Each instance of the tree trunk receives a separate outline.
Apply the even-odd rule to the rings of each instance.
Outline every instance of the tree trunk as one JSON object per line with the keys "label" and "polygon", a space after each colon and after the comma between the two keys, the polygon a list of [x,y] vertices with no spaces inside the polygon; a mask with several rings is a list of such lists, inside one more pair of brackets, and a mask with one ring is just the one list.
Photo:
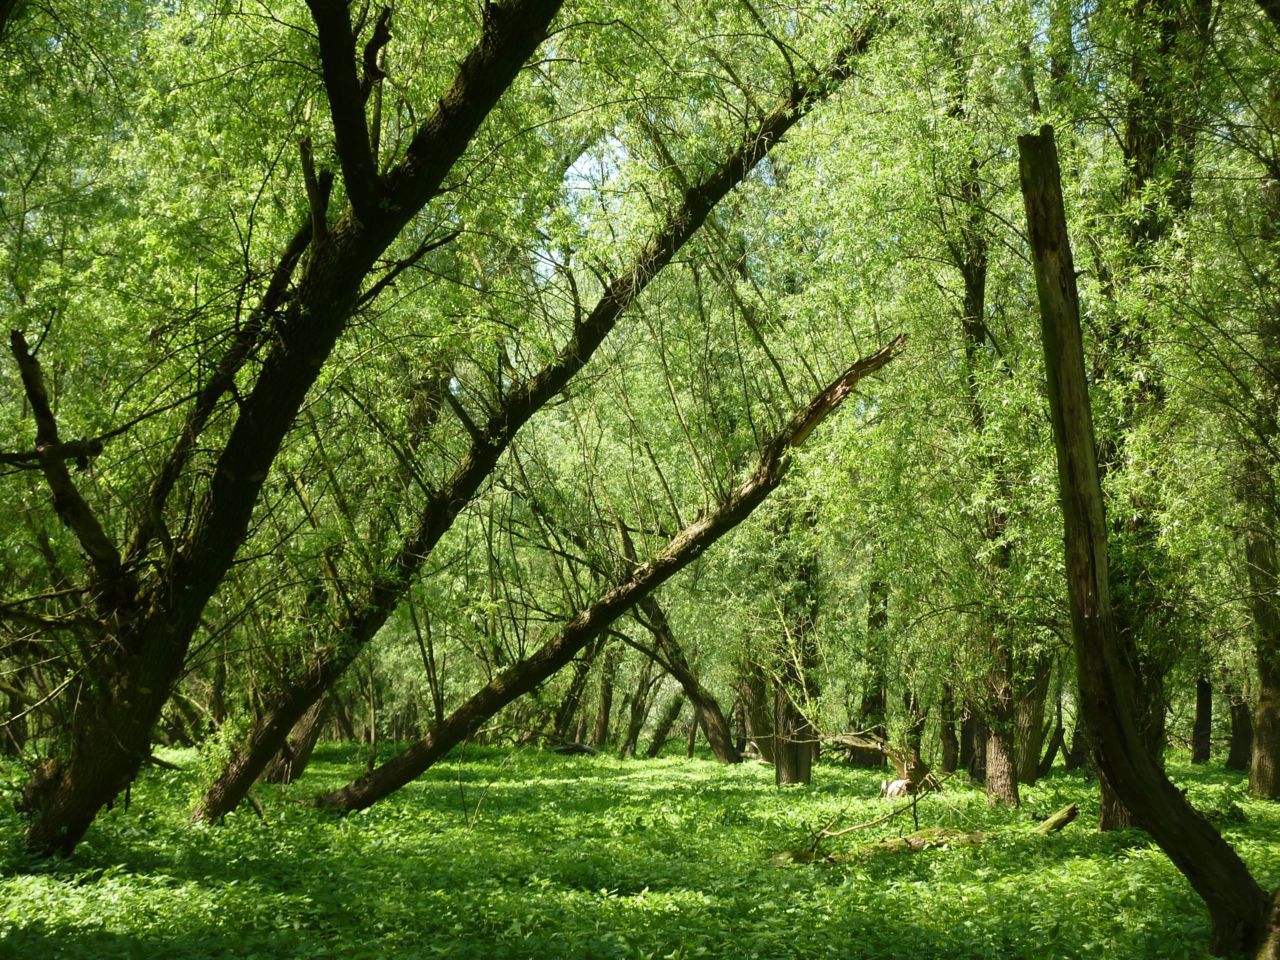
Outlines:
{"label": "tree trunk", "polygon": [[760,664],[750,663],[744,669],[740,684],[740,694],[744,709],[750,740],[755,743],[761,758],[771,764],[775,762],[775,735],[773,702],[769,694],[770,681]]}
{"label": "tree trunk", "polygon": [[1014,707],[1016,732],[1017,764],[1017,777],[1020,784],[1033,785],[1038,777],[1045,730],[1045,710],[1052,670],[1052,658],[1043,656],[1036,662],[1031,682],[1023,685]]}
{"label": "tree trunk", "polygon": [[607,651],[602,666],[599,693],[595,718],[590,737],[590,745],[600,749],[608,740],[613,701],[613,689],[618,659],[617,646],[611,646]]}
{"label": "tree trunk", "polygon": [[1152,756],[1138,725],[1134,671],[1123,655],[1112,610],[1107,565],[1107,533],[1084,360],[1076,282],[1063,207],[1058,160],[1051,127],[1043,127],[1040,134],[1019,137],[1020,171],[1034,264],[1065,531],[1066,572],[1083,712],[1090,728],[1100,770],[1139,821],[1183,873],[1209,908],[1213,931],[1211,947],[1218,954],[1255,948],[1263,942],[1268,899],[1234,851],[1171,783]]}
{"label": "tree trunk", "polygon": [[807,718],[794,704],[790,694],[784,686],[780,684],[775,689],[775,729],[777,733],[774,758],[775,780],[778,785],[793,784],[807,784],[811,782],[813,743],[816,739],[816,733]]}
{"label": "tree trunk", "polygon": [[1229,698],[1230,706],[1230,737],[1229,752],[1225,765],[1230,770],[1249,771],[1251,767],[1253,745],[1252,710],[1247,701],[1233,693]]}
{"label": "tree trunk", "polygon": [[1037,776],[1042,778],[1049,775],[1057,754],[1064,746],[1064,738],[1065,734],[1062,717],[1061,702],[1059,701],[1053,730],[1043,756],[1038,766]]}
{"label": "tree trunk", "polygon": [[1020,805],[1018,786],[1018,771],[1015,735],[1008,729],[1003,730],[996,724],[989,729],[986,753],[986,790],[988,802],[993,805],[1001,804],[1016,807]]}
{"label": "tree trunk", "polygon": [[939,769],[942,774],[952,774],[956,771],[959,752],[959,744],[956,733],[954,696],[950,686],[943,684],[940,708],[941,763]]}
{"label": "tree trunk", "polygon": [[581,742],[583,737],[576,735],[575,724],[592,667],[600,648],[601,643],[597,642],[586,649],[574,662],[570,683],[558,708],[552,725],[553,737],[556,741],[566,741]]}
{"label": "tree trunk", "polygon": [[659,718],[654,730],[651,742],[646,754],[650,758],[656,758],[669,738],[670,732],[674,726],[682,710],[685,700],[682,694],[676,693],[670,700]]}
{"label": "tree trunk", "polygon": [[328,719],[331,697],[325,696],[308,710],[291,731],[286,746],[271,762],[264,771],[262,778],[267,783],[290,784],[302,775],[319,740],[324,724]]}
{"label": "tree trunk", "polygon": [[695,706],[690,722],[686,745],[686,759],[691,759],[694,757],[697,738],[699,730],[702,724],[702,715],[700,710]]}
{"label": "tree trunk", "polygon": [[984,782],[987,775],[987,747],[989,734],[986,724],[972,707],[967,707],[961,727],[961,763],[968,773],[971,780],[978,783]]}
{"label": "tree trunk", "polygon": [[627,732],[620,750],[621,757],[634,756],[641,731],[650,711],[653,699],[651,695],[655,686],[651,678],[653,661],[646,657],[642,662],[639,670],[635,689],[629,703],[629,718]]}
{"label": "tree trunk", "polygon": [[[638,605],[645,616],[646,624],[664,658],[662,664],[681,686],[685,695],[699,712],[709,746],[718,761],[730,764],[741,762],[741,751],[734,745],[730,726],[715,696],[703,686],[690,666],[682,648],[676,641],[664,609],[656,597],[649,596]],[[630,552],[631,548],[624,540],[624,547]]]}
{"label": "tree trunk", "polygon": [[[884,671],[884,634],[888,621],[888,583],[875,578],[869,585],[867,623],[867,655],[870,665],[869,687],[863,692],[859,711],[858,726],[861,731],[882,739],[888,735],[885,725],[887,705]],[[881,750],[868,747],[852,747],[849,752],[849,761],[854,767],[877,769],[884,767],[885,755]]]}
{"label": "tree trunk", "polygon": [[1205,677],[1199,677],[1196,683],[1196,699],[1191,748],[1191,763],[1196,764],[1204,764],[1209,762],[1211,757],[1212,715],[1213,696],[1211,684]]}

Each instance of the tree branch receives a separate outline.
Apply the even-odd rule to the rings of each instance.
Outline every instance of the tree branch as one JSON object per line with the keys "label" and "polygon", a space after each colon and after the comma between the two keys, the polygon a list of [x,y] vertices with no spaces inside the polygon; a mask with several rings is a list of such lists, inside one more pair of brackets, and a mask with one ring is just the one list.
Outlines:
{"label": "tree branch", "polygon": [[357,217],[364,223],[377,218],[384,191],[374,163],[364,109],[366,94],[356,74],[355,40],[345,0],[306,0],[317,29],[323,78],[335,135],[335,144],[349,201]]}
{"label": "tree branch", "polygon": [[19,367],[24,389],[36,421],[36,455],[53,497],[54,508],[63,523],[73,531],[89,559],[95,580],[99,586],[107,586],[117,581],[121,571],[119,553],[93,512],[78,490],[67,469],[63,452],[67,446],[60,441],[56,422],[45,387],[42,369],[21,331],[13,330],[10,337],[11,349]]}

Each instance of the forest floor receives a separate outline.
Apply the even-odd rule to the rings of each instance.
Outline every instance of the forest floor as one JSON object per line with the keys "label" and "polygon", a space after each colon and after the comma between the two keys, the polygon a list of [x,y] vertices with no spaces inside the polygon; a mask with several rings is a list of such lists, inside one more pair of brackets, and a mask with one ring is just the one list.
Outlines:
{"label": "forest floor", "polygon": [[[323,746],[306,777],[292,788],[256,788],[268,822],[246,806],[218,827],[193,827],[185,820],[199,779],[195,752],[161,751],[184,771],[146,770],[129,802],[101,815],[72,860],[32,864],[20,852],[11,788],[22,771],[4,767],[0,863],[0,958],[398,958],[837,958],[1203,958],[1208,937],[1205,911],[1184,880],[1142,833],[1097,834],[1097,785],[1061,771],[1024,792],[1023,811],[990,810],[982,794],[956,778],[918,804],[919,825],[985,832],[986,843],[913,853],[847,856],[862,844],[914,829],[910,815],[822,844],[839,862],[790,863],[778,853],[810,847],[815,830],[870,820],[902,804],[877,798],[881,773],[820,764],[812,787],[776,789],[771,769],[754,762],[730,769],[705,759],[631,760],[467,747],[388,800],[342,820],[307,805],[318,790],[345,782],[360,759],[355,746]],[[1266,886],[1280,884],[1280,806],[1248,799],[1243,776],[1216,767],[1193,768],[1175,756],[1169,770],[1199,808],[1213,818]],[[1075,801],[1081,817],[1059,834],[1037,835],[1034,819]]]}

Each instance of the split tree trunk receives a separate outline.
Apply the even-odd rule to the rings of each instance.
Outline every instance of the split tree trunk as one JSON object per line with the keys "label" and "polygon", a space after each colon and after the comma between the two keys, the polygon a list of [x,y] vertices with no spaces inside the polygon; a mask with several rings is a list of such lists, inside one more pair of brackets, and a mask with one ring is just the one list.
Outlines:
{"label": "split tree trunk", "polygon": [[1263,942],[1268,899],[1235,852],[1172,784],[1155,761],[1139,728],[1134,675],[1121,650],[1108,579],[1106,525],[1084,361],[1076,278],[1067,232],[1053,128],[1045,125],[1039,134],[1019,137],[1020,173],[1029,229],[1042,324],[1043,343],[1064,518],[1066,566],[1074,642],[1082,694],[1082,708],[1092,734],[1099,767],[1123,801],[1190,882],[1209,908],[1213,931],[1211,947],[1218,954],[1257,948]]}

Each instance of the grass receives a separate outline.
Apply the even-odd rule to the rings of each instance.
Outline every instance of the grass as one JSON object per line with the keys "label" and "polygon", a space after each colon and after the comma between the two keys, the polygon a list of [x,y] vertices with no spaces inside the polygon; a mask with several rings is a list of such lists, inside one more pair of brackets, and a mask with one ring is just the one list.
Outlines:
{"label": "grass", "polygon": [[[258,788],[269,823],[244,808],[218,827],[192,827],[185,818],[197,786],[193,773],[149,769],[133,790],[131,806],[104,812],[72,860],[35,864],[22,855],[11,802],[0,815],[0,958],[399,958],[781,958],[1204,957],[1208,934],[1205,912],[1188,885],[1142,833],[1097,834],[1097,786],[1062,772],[1024,791],[1024,811],[991,811],[980,792],[950,781],[947,792],[921,801],[919,825],[988,831],[985,845],[780,866],[774,855],[810,844],[812,832],[838,814],[843,825],[870,819],[896,805],[876,796],[881,773],[821,765],[810,788],[776,789],[769,769],[755,763],[729,769],[704,759],[628,760],[468,747],[383,803],[342,820],[308,806],[316,791],[343,783],[353,771],[353,749],[323,747],[306,778],[292,788]],[[1200,809],[1224,815],[1218,825],[1268,886],[1280,883],[1280,806],[1250,800],[1240,775],[1173,762],[1170,770]],[[1046,814],[1073,800],[1082,816],[1059,835],[1035,836],[1030,813]],[[907,816],[827,845],[833,853],[913,828]],[[195,756],[170,750],[165,758],[195,768]]]}

